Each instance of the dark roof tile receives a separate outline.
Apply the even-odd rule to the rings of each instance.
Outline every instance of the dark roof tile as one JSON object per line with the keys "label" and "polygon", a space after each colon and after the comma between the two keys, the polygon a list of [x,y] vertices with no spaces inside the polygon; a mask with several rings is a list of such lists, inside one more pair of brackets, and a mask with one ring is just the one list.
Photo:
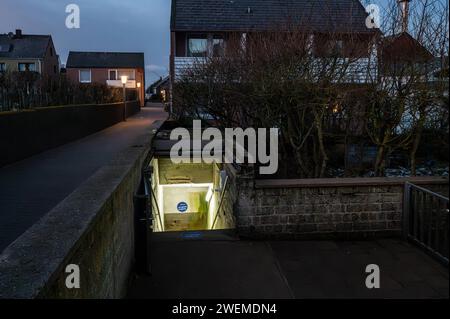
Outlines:
{"label": "dark roof tile", "polygon": [[366,23],[367,13],[359,0],[172,0],[172,16],[171,27],[172,31],[263,31],[290,25],[298,25],[304,28],[309,28],[318,32],[328,32],[332,31],[343,32],[350,32],[371,33],[375,31],[367,28]]}
{"label": "dark roof tile", "polygon": [[72,50],[69,54],[66,66],[66,68],[144,68],[145,63],[144,60],[144,53],[111,52],[72,52]]}
{"label": "dark roof tile", "polygon": [[23,35],[20,37],[15,37],[12,35],[4,34],[0,34],[0,58],[23,59],[38,59],[44,57],[51,39],[51,35]]}

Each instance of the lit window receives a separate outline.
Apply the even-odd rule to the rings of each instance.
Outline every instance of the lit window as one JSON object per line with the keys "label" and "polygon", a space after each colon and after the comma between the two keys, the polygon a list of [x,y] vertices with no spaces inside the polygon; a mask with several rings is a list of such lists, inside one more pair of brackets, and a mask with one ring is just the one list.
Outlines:
{"label": "lit window", "polygon": [[118,73],[118,79],[121,79],[122,76],[127,76],[127,79],[130,80],[135,80],[135,70],[119,70]]}
{"label": "lit window", "polygon": [[91,83],[91,70],[80,70],[79,75],[80,83]]}
{"label": "lit window", "polygon": [[188,43],[188,56],[191,57],[205,57],[207,56],[208,46],[208,40],[205,38],[189,38]]}
{"label": "lit window", "polygon": [[18,66],[18,70],[21,72],[25,72],[29,71],[33,72],[37,70],[36,69],[35,63],[19,63]]}

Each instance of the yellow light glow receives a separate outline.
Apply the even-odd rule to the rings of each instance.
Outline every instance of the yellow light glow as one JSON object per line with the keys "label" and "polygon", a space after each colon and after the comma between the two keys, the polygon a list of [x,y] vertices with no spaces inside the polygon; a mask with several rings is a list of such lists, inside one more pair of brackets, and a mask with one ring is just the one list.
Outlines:
{"label": "yellow light glow", "polygon": [[210,201],[213,195],[213,191],[211,186],[210,188],[209,186],[208,191],[206,195],[206,198],[205,198],[207,202],[211,202]]}
{"label": "yellow light glow", "polygon": [[339,105],[335,105],[333,108],[333,113],[338,113],[339,111]]}
{"label": "yellow light glow", "polygon": [[127,84],[128,80],[128,76],[121,76],[121,80],[122,84]]}

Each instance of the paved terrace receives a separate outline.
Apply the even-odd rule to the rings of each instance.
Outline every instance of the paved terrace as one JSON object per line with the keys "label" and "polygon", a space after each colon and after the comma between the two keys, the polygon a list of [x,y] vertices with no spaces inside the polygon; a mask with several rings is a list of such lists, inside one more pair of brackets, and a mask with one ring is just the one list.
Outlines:
{"label": "paved terrace", "polygon": [[123,122],[92,135],[79,140],[37,155],[12,165],[0,168],[0,253],[5,248],[54,207],[71,193],[101,167],[113,158],[119,152],[133,145],[134,141],[145,132],[154,121],[167,118],[166,114],[161,107],[152,107],[150,108],[143,108],[141,112]]}
{"label": "paved terrace", "polygon": [[[264,298],[407,298],[449,298],[449,276],[448,269],[442,266],[417,248],[399,240],[384,240],[356,242],[310,241],[253,242],[249,241],[207,241],[157,240],[152,246],[153,276],[137,276],[129,293],[128,298],[188,298]],[[365,269],[368,264],[376,264],[380,267],[381,277],[381,288],[370,290],[365,287],[366,276]]]}

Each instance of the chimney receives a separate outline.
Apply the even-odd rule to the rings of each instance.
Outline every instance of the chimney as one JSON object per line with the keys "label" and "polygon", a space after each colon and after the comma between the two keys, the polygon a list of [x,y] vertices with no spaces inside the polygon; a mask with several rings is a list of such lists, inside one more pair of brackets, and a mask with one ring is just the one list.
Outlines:
{"label": "chimney", "polygon": [[401,18],[402,28],[402,32],[408,32],[408,28],[409,12],[409,2],[412,0],[398,0],[399,4],[400,4]]}
{"label": "chimney", "polygon": [[16,29],[15,38],[16,38],[20,39],[22,36],[22,30],[20,29]]}

